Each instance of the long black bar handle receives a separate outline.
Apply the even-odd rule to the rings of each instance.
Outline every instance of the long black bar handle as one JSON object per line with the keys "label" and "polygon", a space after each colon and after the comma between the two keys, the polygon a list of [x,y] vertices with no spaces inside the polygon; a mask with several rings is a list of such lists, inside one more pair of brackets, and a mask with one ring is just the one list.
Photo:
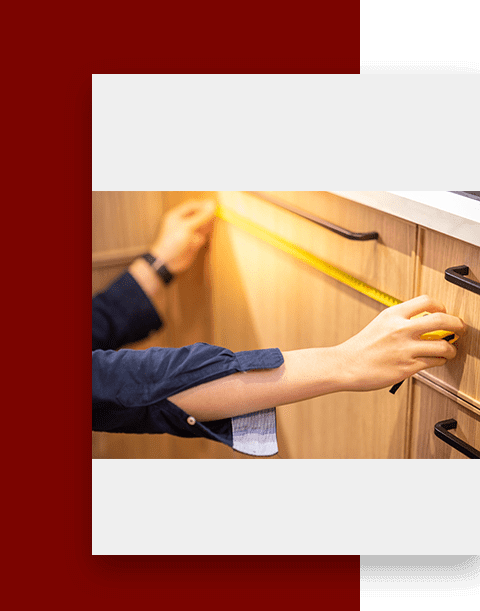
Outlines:
{"label": "long black bar handle", "polygon": [[448,268],[445,271],[445,279],[450,282],[459,286],[467,290],[475,293],[480,294],[480,283],[473,280],[465,277],[469,272],[469,267],[466,265],[461,265]]}
{"label": "long black bar handle", "polygon": [[480,459],[480,451],[474,448],[462,440],[450,433],[449,430],[456,429],[457,425],[457,421],[454,419],[448,419],[434,424],[434,434],[440,439],[449,445],[469,458],[474,459]]}
{"label": "long black bar handle", "polygon": [[363,233],[353,232],[333,224],[315,215],[311,214],[275,198],[260,192],[251,191],[250,193],[277,206],[289,211],[301,217],[311,221],[331,231],[351,240],[360,241],[377,240],[379,236],[378,232],[369,232]]}

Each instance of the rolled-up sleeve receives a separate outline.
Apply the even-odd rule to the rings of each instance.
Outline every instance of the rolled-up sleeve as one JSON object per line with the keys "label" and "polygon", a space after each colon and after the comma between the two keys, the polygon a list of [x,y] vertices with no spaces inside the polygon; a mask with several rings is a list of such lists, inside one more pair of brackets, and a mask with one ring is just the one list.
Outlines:
{"label": "rolled-up sleeve", "polygon": [[205,437],[225,444],[241,452],[252,455],[267,456],[278,452],[276,433],[276,413],[274,407],[242,416],[205,422],[199,422],[171,402],[168,397],[192,387],[239,372],[276,368],[284,364],[283,355],[278,348],[248,351],[234,353],[227,349],[202,342],[180,348],[150,348],[146,350],[94,350],[92,356],[93,430],[130,433],[167,433],[184,437]]}

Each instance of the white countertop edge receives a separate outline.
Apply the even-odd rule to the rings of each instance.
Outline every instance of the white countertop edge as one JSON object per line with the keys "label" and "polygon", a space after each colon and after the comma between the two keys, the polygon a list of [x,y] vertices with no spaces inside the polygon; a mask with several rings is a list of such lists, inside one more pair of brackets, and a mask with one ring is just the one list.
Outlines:
{"label": "white countertop edge", "polygon": [[446,191],[398,191],[394,192],[378,191],[330,191],[332,193],[368,206],[422,226],[446,234],[474,245],[480,246],[480,201],[472,199]]}

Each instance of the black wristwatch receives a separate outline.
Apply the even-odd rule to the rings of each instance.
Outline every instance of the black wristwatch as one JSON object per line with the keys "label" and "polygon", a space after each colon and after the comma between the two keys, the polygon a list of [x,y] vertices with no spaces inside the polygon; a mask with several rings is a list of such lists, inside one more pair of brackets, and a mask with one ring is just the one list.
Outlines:
{"label": "black wristwatch", "polygon": [[149,253],[145,253],[140,255],[146,260],[148,264],[152,266],[166,286],[173,280],[174,276],[167,268],[165,264],[161,264],[158,268],[159,262],[154,256]]}

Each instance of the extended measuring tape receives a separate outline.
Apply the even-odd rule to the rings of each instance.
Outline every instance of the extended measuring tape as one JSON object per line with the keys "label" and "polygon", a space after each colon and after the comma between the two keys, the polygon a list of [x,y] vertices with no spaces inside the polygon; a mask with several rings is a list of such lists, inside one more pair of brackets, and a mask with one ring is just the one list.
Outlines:
{"label": "extended measuring tape", "polygon": [[291,255],[321,272],[386,306],[392,306],[401,303],[401,301],[365,283],[337,268],[304,249],[256,223],[223,206],[219,205],[216,210],[216,216],[220,219],[225,221],[245,231],[267,243]]}
{"label": "extended measuring tape", "polygon": [[[216,210],[216,216],[220,219],[241,229],[261,240],[291,255],[321,272],[350,287],[355,290],[388,307],[402,303],[399,299],[385,293],[365,283],[337,268],[313,254],[258,224],[219,204]],[[421,335],[421,339],[428,340],[443,339],[452,343],[458,339],[457,335],[445,330],[438,330]],[[429,312],[423,312],[411,318],[416,318],[430,314]],[[401,382],[392,387],[391,392],[395,393]]]}

